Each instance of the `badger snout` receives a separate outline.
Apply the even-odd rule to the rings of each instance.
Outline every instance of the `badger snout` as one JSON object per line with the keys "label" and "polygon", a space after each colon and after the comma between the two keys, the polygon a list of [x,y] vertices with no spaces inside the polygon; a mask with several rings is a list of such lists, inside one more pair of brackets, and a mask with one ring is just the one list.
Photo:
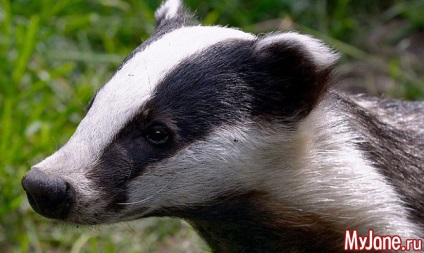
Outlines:
{"label": "badger snout", "polygon": [[30,204],[36,212],[48,218],[61,219],[65,219],[68,215],[74,202],[74,190],[69,182],[66,181],[60,177],[47,174],[37,168],[32,168],[22,179],[22,185],[27,195]]}

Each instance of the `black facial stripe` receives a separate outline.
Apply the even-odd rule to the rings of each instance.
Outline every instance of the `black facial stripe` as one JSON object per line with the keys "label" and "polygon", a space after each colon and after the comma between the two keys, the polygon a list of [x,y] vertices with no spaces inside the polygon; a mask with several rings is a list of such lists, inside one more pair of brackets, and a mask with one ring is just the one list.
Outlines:
{"label": "black facial stripe", "polygon": [[153,118],[166,115],[172,119],[179,131],[179,138],[184,142],[189,142],[201,138],[209,133],[213,128],[223,124],[232,124],[247,116],[251,99],[249,88],[243,80],[243,68],[247,65],[253,41],[231,40],[216,44],[203,52],[192,56],[182,62],[157,86],[152,98],[146,105]]}

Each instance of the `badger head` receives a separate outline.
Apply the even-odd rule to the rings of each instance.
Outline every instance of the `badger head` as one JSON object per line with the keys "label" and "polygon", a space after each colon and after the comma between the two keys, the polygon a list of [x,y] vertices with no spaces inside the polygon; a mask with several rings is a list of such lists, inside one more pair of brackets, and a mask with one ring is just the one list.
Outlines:
{"label": "badger head", "polygon": [[287,141],[289,146],[290,133],[295,131],[297,123],[309,115],[325,92],[332,66],[337,57],[326,45],[311,37],[292,32],[286,33],[274,33],[259,37],[231,28],[215,26],[200,26],[178,0],[168,0],[156,11],[157,27],[155,33],[128,56],[111,78],[96,94],[91,101],[89,110],[68,142],[54,154],[32,167],[21,181],[34,210],[44,216],[73,223],[88,224],[110,223],[150,216],[173,216],[188,218],[227,206],[229,201],[267,193],[266,175],[280,165],[291,161],[275,148],[275,143]]}

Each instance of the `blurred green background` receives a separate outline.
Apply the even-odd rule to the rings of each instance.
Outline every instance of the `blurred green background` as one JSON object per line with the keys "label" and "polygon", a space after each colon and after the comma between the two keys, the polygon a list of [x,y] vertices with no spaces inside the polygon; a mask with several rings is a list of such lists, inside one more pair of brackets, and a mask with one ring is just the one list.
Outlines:
{"label": "blurred green background", "polygon": [[[186,223],[173,219],[149,219],[110,226],[94,227],[79,227],[57,223],[43,218],[33,212],[26,199],[20,185],[20,179],[31,166],[53,152],[69,138],[84,115],[83,109],[96,89],[108,79],[126,55],[154,31],[154,10],[160,4],[160,0],[88,0],[0,0],[0,252],[208,252],[208,249]],[[186,4],[191,10],[195,10],[203,23],[236,26],[250,32],[259,33],[281,30],[296,30],[313,35],[325,41],[344,55],[336,69],[342,75],[338,88],[349,91],[416,100],[424,98],[424,0],[320,0],[214,0],[198,2],[193,0],[187,0]]]}

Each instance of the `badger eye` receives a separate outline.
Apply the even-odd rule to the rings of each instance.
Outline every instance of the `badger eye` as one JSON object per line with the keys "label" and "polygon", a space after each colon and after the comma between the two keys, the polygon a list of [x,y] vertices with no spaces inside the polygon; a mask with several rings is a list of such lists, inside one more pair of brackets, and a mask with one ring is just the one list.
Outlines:
{"label": "badger eye", "polygon": [[165,144],[169,141],[170,137],[170,133],[168,129],[162,126],[152,126],[154,127],[150,127],[146,132],[145,137],[148,142],[153,145],[161,145]]}

